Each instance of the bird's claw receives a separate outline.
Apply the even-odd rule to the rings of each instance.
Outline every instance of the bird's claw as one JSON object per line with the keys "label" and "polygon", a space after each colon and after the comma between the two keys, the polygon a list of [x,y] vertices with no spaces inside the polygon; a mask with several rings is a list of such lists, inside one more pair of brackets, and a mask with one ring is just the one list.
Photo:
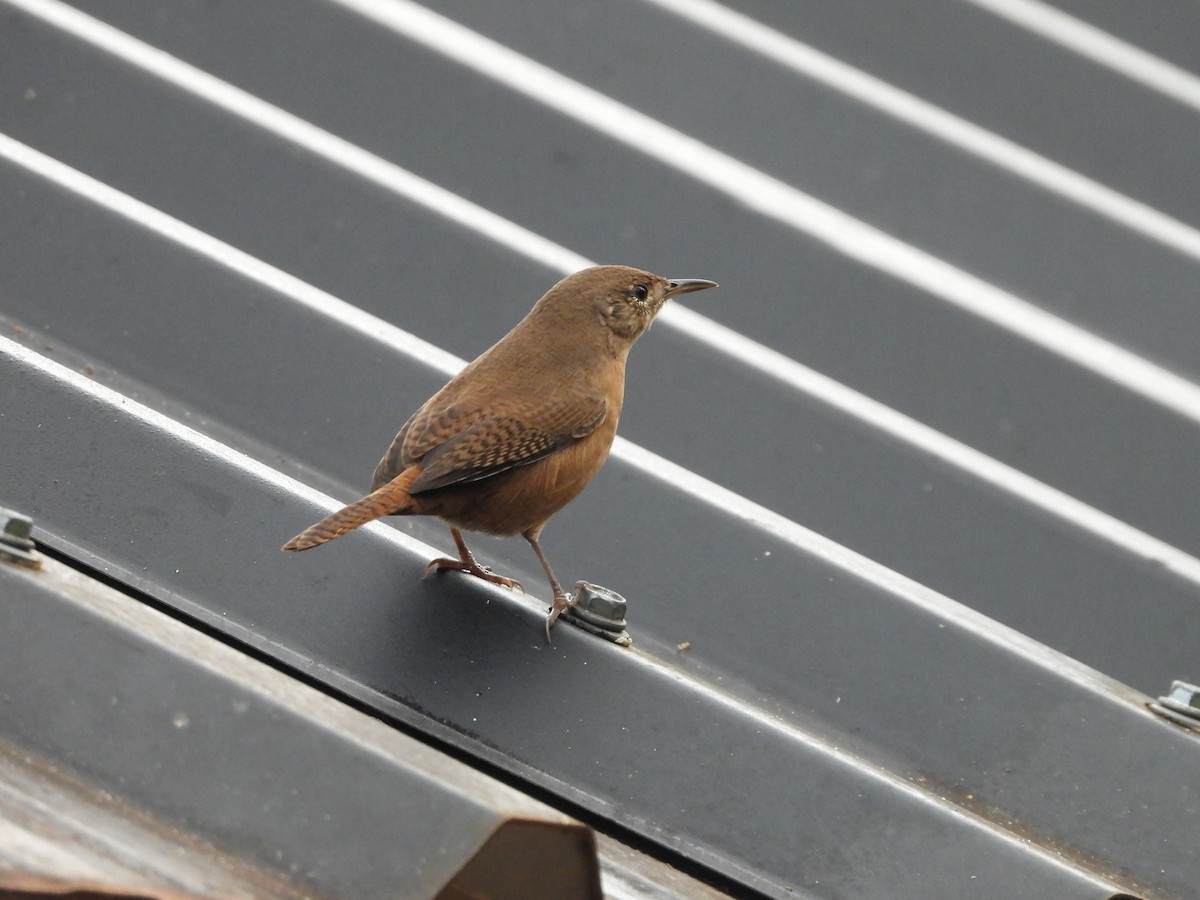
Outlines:
{"label": "bird's claw", "polygon": [[489,567],[480,565],[474,559],[466,560],[441,557],[430,561],[423,573],[423,578],[428,577],[431,571],[453,570],[461,571],[479,578],[487,582],[511,589],[516,589],[524,593],[521,581],[494,573]]}
{"label": "bird's claw", "polygon": [[551,643],[551,628],[563,612],[575,605],[575,601],[570,595],[554,596],[552,607],[546,619],[545,629],[547,642]]}

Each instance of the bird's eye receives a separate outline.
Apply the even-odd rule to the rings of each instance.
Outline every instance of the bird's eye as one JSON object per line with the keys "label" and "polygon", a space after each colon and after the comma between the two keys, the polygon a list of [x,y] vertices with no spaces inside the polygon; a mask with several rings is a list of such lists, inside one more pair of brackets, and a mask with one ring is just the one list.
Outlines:
{"label": "bird's eye", "polygon": [[640,301],[646,301],[648,294],[648,288],[643,284],[638,284],[633,287],[631,292],[633,297]]}

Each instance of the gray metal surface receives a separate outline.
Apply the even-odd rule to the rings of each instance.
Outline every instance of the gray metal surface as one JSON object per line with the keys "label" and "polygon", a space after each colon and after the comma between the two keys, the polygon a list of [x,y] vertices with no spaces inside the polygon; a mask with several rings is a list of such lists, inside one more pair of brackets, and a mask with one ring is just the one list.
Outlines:
{"label": "gray metal surface", "polygon": [[[38,539],[400,721],[676,855],[764,893],[861,897],[1186,895],[1197,878],[1197,738],[1155,718],[1142,705],[1177,678],[1194,681],[1200,570],[1191,461],[1200,449],[1194,287],[1200,238],[1192,227],[1194,108],[975,3],[788,5],[739,3],[768,33],[711,4],[609,0],[566,12],[437,0],[447,22],[402,4],[279,3],[207,5],[76,3],[121,30],[115,34],[64,6],[8,2],[0,35],[0,316],[3,320],[0,450],[20,475],[0,485],[0,503],[37,516]],[[422,562],[448,539],[432,521],[371,529],[295,560],[276,547],[335,501],[354,497],[399,424],[458,365],[501,335],[560,274],[591,259],[719,280],[723,288],[686,304],[711,319],[673,312],[632,352],[621,443],[592,489],[551,523],[544,540],[561,576],[611,586],[628,598],[632,653],[564,628],[551,648],[538,641],[537,598],[512,598],[450,576],[420,582]],[[917,116],[841,69],[802,74],[823,51],[936,107]],[[522,542],[479,541],[476,553],[502,571],[540,585],[536,563]],[[1195,11],[1173,4],[1128,36],[1166,54]],[[937,131],[949,115],[987,132],[968,140]],[[527,77],[504,46],[551,67]],[[610,129],[648,115],[645,141]],[[604,94],[602,102],[557,79],[564,75]]]}

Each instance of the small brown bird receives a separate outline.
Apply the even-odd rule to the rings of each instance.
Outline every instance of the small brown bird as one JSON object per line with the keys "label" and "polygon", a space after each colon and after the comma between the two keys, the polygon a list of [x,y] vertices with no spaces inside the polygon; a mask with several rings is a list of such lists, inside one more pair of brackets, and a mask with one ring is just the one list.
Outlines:
{"label": "small brown bird", "polygon": [[547,638],[557,617],[571,605],[538,541],[546,521],[580,493],[604,463],[614,438],[623,402],[625,363],[630,348],[670,297],[718,285],[704,279],[668,279],[625,266],[600,266],[582,270],[556,283],[509,333],[455,376],[405,423],[375,470],[370,493],[301,533],[282,547],[286,552],[309,549],[384,515],[432,515],[448,523],[460,557],[433,559],[424,571],[455,569],[510,588],[521,584],[480,565],[466,546],[460,528],[504,536],[521,534],[529,541],[550,582],[554,601],[546,621]]}

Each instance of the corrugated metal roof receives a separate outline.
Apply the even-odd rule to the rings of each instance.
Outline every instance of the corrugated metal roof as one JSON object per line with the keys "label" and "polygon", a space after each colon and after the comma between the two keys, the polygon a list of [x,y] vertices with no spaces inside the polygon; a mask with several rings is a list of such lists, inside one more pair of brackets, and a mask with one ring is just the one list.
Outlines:
{"label": "corrugated metal roof", "polygon": [[14,870],[53,876],[56,883],[123,886],[131,896],[269,897],[489,896],[501,872],[513,895],[545,891],[562,896],[600,896],[593,838],[584,826],[298,683],[51,561],[37,574],[0,567],[6,614],[0,637],[6,741],[0,748],[0,894],[12,896]]}
{"label": "corrugated metal roof", "polygon": [[[1194,54],[1175,37],[1198,24],[1195,6],[1162,3],[1150,17],[1116,4],[1050,7],[1022,0],[721,6],[699,0],[607,0],[574,9],[444,2],[172,4],[7,1],[0,36],[0,179],[7,202],[0,218],[0,450],[9,464],[0,502],[35,516],[43,544],[553,801],[731,888],[813,897],[1186,896],[1197,875],[1197,737],[1152,716],[1143,702],[1193,671],[1197,633],[1196,483],[1186,463],[1200,448],[1194,297],[1200,241],[1192,187],[1198,90]],[[622,437],[594,486],[549,526],[543,540],[561,577],[610,585],[630,599],[631,652],[562,627],[549,647],[539,638],[540,590],[523,599],[449,576],[421,583],[420,568],[448,539],[433,521],[372,528],[314,554],[286,559],[277,545],[337,502],[357,496],[398,425],[452,371],[503,333],[556,278],[595,259],[722,283],[672,308],[631,354]],[[525,543],[480,541],[476,553],[529,586],[542,584]]]}

